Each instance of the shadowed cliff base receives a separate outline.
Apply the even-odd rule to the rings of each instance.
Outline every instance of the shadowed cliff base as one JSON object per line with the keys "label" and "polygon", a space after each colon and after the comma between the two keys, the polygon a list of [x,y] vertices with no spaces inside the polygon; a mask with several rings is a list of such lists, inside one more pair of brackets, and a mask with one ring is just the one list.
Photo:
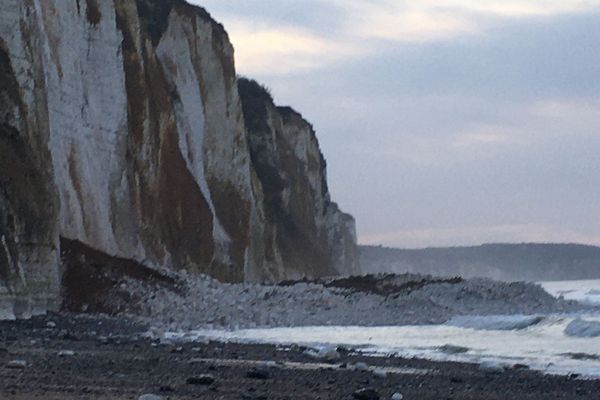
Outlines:
{"label": "shadowed cliff base", "polygon": [[62,294],[63,300],[62,309],[66,311],[80,313],[116,315],[123,312],[132,313],[139,312],[142,308],[140,302],[144,301],[140,293],[136,293],[129,290],[128,284],[132,279],[149,294],[160,288],[165,288],[180,293],[183,289],[177,279],[145,266],[133,260],[110,256],[92,248],[78,241],[61,237],[60,242],[61,261],[64,269],[62,281]]}
{"label": "shadowed cliff base", "polygon": [[[57,266],[56,257],[56,239],[58,210],[58,201],[52,181],[52,166],[48,149],[47,123],[45,110],[33,107],[28,109],[21,95],[18,78],[5,40],[0,37],[0,296],[16,297],[17,303],[30,304],[22,307],[15,303],[15,309],[22,309],[25,316],[30,315],[32,306],[37,308],[43,303],[56,303],[58,285],[54,271]],[[33,72],[32,84],[41,85],[42,76]],[[27,123],[22,118],[30,113],[36,113],[36,119]]]}

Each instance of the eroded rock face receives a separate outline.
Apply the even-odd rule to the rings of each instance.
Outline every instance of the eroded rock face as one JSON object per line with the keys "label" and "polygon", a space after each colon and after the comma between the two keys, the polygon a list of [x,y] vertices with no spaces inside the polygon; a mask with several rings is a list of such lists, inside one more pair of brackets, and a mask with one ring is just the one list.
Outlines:
{"label": "eroded rock face", "polygon": [[[74,241],[111,257],[131,260],[146,267],[183,269],[197,273],[207,273],[224,281],[267,280],[350,272],[354,248],[353,221],[329,201],[322,158],[312,128],[295,113],[269,106],[274,122],[269,126],[281,133],[278,145],[250,152],[257,142],[253,129],[249,139],[244,120],[256,118],[243,112],[238,92],[232,48],[224,29],[202,9],[177,0],[2,0],[0,10],[0,302],[24,301],[54,306],[59,303],[59,284],[62,272],[59,259],[59,236],[65,244]],[[270,162],[273,168],[281,168],[285,183],[274,188],[263,170]]]}
{"label": "eroded rock face", "polygon": [[356,248],[355,222],[351,216],[340,211],[336,203],[330,200],[326,177],[326,164],[312,126],[290,107],[276,107],[268,91],[252,80],[239,79],[239,89],[243,104],[252,161],[260,184],[261,212],[265,218],[264,230],[261,236],[263,240],[265,265],[257,274],[256,279],[275,281],[289,278],[314,277],[342,274],[355,274],[359,272]]}
{"label": "eroded rock face", "polygon": [[[11,319],[43,312],[48,308],[56,308],[58,303],[59,274],[57,244],[58,225],[57,220],[58,201],[53,183],[51,158],[48,150],[49,130],[45,83],[35,21],[21,21],[21,26],[26,32],[19,31],[18,7],[12,8],[10,2],[0,4],[0,319]],[[22,45],[18,46],[5,40],[9,34]]]}

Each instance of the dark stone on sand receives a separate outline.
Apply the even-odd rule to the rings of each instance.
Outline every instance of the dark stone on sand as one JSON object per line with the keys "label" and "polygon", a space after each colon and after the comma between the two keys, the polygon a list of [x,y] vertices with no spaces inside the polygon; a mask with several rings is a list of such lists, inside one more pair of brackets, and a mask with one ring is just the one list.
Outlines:
{"label": "dark stone on sand", "polygon": [[265,369],[253,368],[246,373],[246,377],[253,379],[265,380],[270,378],[270,376],[269,372]]}
{"label": "dark stone on sand", "polygon": [[380,396],[378,392],[373,389],[369,388],[362,388],[364,389],[360,389],[353,393],[353,398],[357,400],[379,400]]}
{"label": "dark stone on sand", "polygon": [[75,335],[68,331],[62,335],[62,339],[64,340],[75,341],[80,341],[81,339],[79,336]]}
{"label": "dark stone on sand", "polygon": [[203,375],[202,375],[191,377],[189,377],[186,381],[187,384],[198,385],[210,385],[215,382],[214,376],[207,374]]}

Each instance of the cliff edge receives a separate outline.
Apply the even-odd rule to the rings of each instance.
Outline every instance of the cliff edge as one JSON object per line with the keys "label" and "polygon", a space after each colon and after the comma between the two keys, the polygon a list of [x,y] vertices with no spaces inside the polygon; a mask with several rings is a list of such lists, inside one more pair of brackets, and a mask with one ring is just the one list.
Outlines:
{"label": "cliff edge", "polygon": [[261,237],[263,268],[257,271],[261,275],[252,278],[271,281],[303,277],[359,273],[356,243],[355,223],[353,217],[340,211],[336,203],[331,201],[326,178],[326,163],[321,151],[312,125],[291,107],[277,107],[267,89],[255,81],[240,77],[238,84],[245,117],[251,161],[259,183],[257,197],[263,219]]}

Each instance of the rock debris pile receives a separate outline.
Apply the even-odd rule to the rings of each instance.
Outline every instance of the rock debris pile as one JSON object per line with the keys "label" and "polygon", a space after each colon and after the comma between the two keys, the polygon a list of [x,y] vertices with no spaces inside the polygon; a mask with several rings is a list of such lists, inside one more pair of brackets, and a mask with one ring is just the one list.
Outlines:
{"label": "rock debris pile", "polygon": [[[205,276],[180,276],[184,289],[177,291],[161,288],[135,305],[137,312],[161,329],[174,330],[187,330],[201,328],[216,328],[225,329],[335,325],[348,326],[352,325],[371,326],[439,324],[460,315],[503,315],[516,314],[529,315],[580,310],[582,306],[576,303],[554,298],[537,285],[529,283],[505,283],[484,279],[464,280],[459,278],[443,279],[411,274],[329,279],[316,281],[289,282],[278,285],[234,284],[224,284]],[[135,282],[128,282],[128,290],[136,292]]]}

